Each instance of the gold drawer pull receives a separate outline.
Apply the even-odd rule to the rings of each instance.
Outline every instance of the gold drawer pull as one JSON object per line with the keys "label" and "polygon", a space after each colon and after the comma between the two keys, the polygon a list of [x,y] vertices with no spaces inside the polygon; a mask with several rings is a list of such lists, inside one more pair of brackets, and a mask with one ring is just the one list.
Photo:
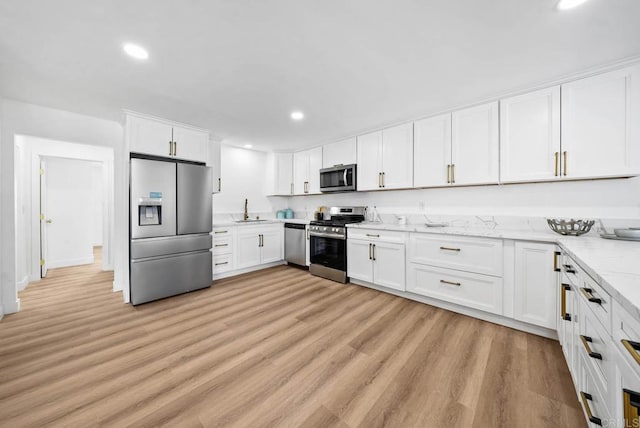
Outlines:
{"label": "gold drawer pull", "polygon": [[566,265],[563,265],[564,269],[565,272],[567,273],[576,274],[576,272],[571,265],[564,264]]}
{"label": "gold drawer pull", "polygon": [[640,416],[639,412],[640,406],[640,394],[634,391],[626,389],[623,389],[623,407],[625,427],[629,427],[638,426],[638,422],[640,421]]}
{"label": "gold drawer pull", "polygon": [[222,230],[224,231],[216,231],[213,233],[217,234],[228,233],[228,231],[226,230]]}
{"label": "gold drawer pull", "polygon": [[441,250],[451,251],[460,252],[461,250],[460,248],[456,248],[446,247],[441,246],[440,249]]}
{"label": "gold drawer pull", "polygon": [[228,261],[225,262],[215,263],[215,266],[223,265],[228,264]]}
{"label": "gold drawer pull", "polygon": [[628,351],[636,362],[636,363],[640,365],[640,343],[624,339],[620,340],[627,351]]}
{"label": "gold drawer pull", "polygon": [[582,401],[583,404],[588,417],[589,421],[597,425],[602,426],[602,422],[601,419],[593,415],[590,407],[588,401],[592,401],[592,395],[581,391],[580,394]]}
{"label": "gold drawer pull", "polygon": [[461,283],[457,282],[453,282],[445,280],[440,280],[440,283],[446,284],[450,285],[461,286]]}
{"label": "gold drawer pull", "polygon": [[367,232],[366,236],[369,237],[374,237],[378,238],[381,236],[378,234],[368,234]]}
{"label": "gold drawer pull", "polygon": [[593,296],[593,290],[590,288],[582,287],[580,289],[582,293],[588,301],[594,303],[602,305],[602,300],[599,298]]}
{"label": "gold drawer pull", "polygon": [[555,152],[554,154],[555,160],[555,169],[554,176],[558,176],[559,164],[559,152]]}
{"label": "gold drawer pull", "polygon": [[580,335],[580,338],[587,353],[591,358],[596,359],[602,360],[602,356],[600,353],[594,352],[591,349],[589,344],[593,342],[592,338],[584,335]]}
{"label": "gold drawer pull", "polygon": [[215,247],[225,247],[229,245],[230,244],[227,243],[223,244],[216,244]]}
{"label": "gold drawer pull", "polygon": [[562,287],[561,292],[561,319],[567,321],[571,321],[572,318],[571,315],[566,312],[566,293],[567,291],[571,291],[571,286],[567,284],[562,283],[561,286]]}

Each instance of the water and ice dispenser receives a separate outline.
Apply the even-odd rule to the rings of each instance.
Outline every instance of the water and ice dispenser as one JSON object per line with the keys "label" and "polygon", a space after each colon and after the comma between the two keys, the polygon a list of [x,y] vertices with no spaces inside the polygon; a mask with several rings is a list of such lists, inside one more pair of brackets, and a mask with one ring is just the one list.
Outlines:
{"label": "water and ice dispenser", "polygon": [[162,198],[148,197],[150,198],[140,198],[138,202],[139,226],[162,225]]}

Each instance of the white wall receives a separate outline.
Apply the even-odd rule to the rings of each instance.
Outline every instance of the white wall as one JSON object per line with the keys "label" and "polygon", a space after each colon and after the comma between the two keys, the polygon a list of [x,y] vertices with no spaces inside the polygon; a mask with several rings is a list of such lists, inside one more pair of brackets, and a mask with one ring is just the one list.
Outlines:
{"label": "white wall", "polygon": [[102,165],[96,162],[91,162],[91,185],[92,191],[90,194],[91,201],[90,206],[92,211],[90,215],[92,220],[92,246],[103,246],[103,233],[104,211],[106,207],[104,205],[104,189]]}
{"label": "white wall", "polygon": [[11,313],[19,310],[16,286],[16,234],[15,197],[14,160],[15,144],[14,140],[16,135],[26,135],[85,144],[110,147],[120,150],[122,143],[122,127],[119,123],[55,109],[0,98],[0,249],[0,285],[1,301],[4,313]]}
{"label": "white wall", "polygon": [[95,167],[93,162],[60,158],[45,158],[46,191],[46,209],[45,216],[52,219],[52,223],[47,225],[46,245],[48,250],[46,263],[48,268],[52,268],[79,265],[93,263],[94,220],[93,216],[96,210],[94,197],[93,178]]}
{"label": "white wall", "polygon": [[379,212],[400,213],[409,213],[420,212],[435,214],[524,216],[590,218],[640,218],[640,177],[628,179],[621,179],[544,183],[519,184],[449,188],[405,190],[399,191],[358,192],[312,196],[302,196],[282,198],[296,212],[308,211],[310,216],[319,205],[353,205],[376,206]]}
{"label": "white wall", "polygon": [[222,192],[213,195],[213,214],[243,213],[244,207],[244,199],[248,199],[249,213],[259,213],[272,212],[274,208],[271,200],[267,196],[269,185],[268,175],[269,171],[269,157],[268,153],[230,146],[222,144],[221,149],[221,168]]}

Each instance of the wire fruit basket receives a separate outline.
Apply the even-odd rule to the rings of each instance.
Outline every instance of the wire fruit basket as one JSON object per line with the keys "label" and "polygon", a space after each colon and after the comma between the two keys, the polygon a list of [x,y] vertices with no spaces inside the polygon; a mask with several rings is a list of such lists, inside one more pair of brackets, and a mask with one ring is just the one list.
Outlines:
{"label": "wire fruit basket", "polygon": [[555,232],[562,235],[566,235],[577,236],[588,233],[591,229],[594,224],[595,224],[595,220],[576,220],[572,219],[568,220],[558,219],[547,219],[547,222],[550,228]]}

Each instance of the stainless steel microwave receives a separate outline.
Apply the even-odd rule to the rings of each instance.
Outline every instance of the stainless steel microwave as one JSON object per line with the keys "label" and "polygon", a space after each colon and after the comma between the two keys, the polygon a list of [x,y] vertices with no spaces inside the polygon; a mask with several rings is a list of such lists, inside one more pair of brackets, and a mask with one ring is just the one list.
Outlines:
{"label": "stainless steel microwave", "polygon": [[356,183],[356,164],[352,164],[348,165],[339,165],[328,168],[324,168],[320,170],[320,190],[323,192],[336,192],[355,191],[357,190]]}

